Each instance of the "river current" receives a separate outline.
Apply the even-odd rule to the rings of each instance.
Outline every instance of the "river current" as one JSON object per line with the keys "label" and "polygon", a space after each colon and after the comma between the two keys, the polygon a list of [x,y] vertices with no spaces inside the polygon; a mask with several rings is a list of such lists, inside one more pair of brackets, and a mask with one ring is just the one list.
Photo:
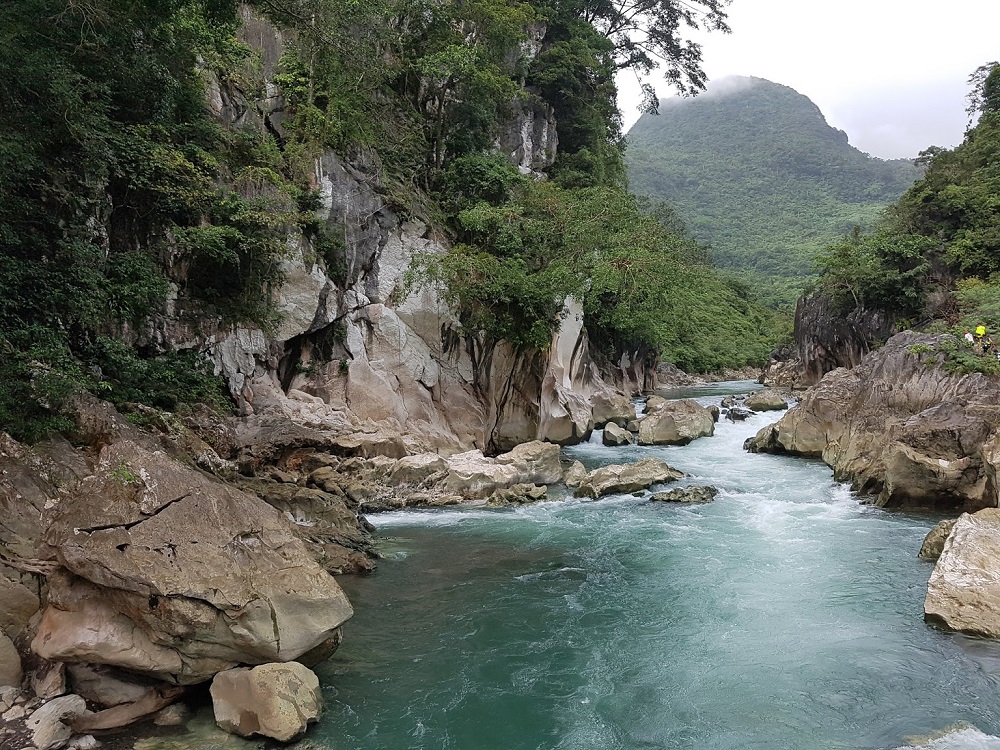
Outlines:
{"label": "river current", "polygon": [[[679,484],[714,484],[721,492],[712,504],[689,506],[649,502],[648,497],[614,496],[596,501],[571,499],[511,509],[472,508],[404,511],[373,516],[386,554],[375,576],[342,580],[356,611],[337,654],[319,669],[328,712],[308,737],[315,746],[359,750],[446,750],[844,749],[908,747],[1000,749],[1000,649],[994,644],[934,630],[922,621],[922,602],[932,565],[918,561],[915,552],[936,518],[885,512],[863,504],[818,461],[744,453],[743,441],[779,415],[759,414],[744,423],[719,422],[715,436],[680,447],[606,448],[596,440],[564,450],[590,467],[656,455],[690,475]],[[729,383],[695,392],[702,403],[717,403],[721,394],[746,390],[750,383]]]}

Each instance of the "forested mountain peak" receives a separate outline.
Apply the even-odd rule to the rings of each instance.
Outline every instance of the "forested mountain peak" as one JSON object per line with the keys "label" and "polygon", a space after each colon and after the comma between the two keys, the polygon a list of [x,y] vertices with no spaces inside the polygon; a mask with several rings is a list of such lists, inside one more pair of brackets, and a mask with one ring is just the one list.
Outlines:
{"label": "forested mountain peak", "polygon": [[920,173],[908,160],[884,161],[850,146],[847,134],[829,125],[819,108],[809,98],[786,86],[760,78],[730,77],[712,83],[704,94],[692,99],[677,99],[661,104],[660,115],[644,115],[629,132],[626,158],[633,191],[672,202],[697,238],[712,245],[714,259],[722,265],[754,270],[766,276],[797,277],[811,274],[817,250],[856,226],[869,224],[883,206],[899,197]]}

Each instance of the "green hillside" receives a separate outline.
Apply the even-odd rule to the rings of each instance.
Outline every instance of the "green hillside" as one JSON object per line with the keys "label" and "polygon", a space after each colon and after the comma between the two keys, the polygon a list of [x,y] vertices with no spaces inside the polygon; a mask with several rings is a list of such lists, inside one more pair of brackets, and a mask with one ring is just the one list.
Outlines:
{"label": "green hillside", "polygon": [[817,105],[791,88],[759,78],[734,77],[721,80],[698,98],[662,102],[659,115],[644,115],[628,133],[627,165],[632,191],[672,203],[697,239],[711,244],[713,260],[721,266],[754,271],[773,280],[776,289],[797,287],[802,277],[812,273],[817,251],[858,225],[869,226],[884,206],[899,198],[920,174],[908,160],[883,161],[851,147],[846,134],[828,125]]}

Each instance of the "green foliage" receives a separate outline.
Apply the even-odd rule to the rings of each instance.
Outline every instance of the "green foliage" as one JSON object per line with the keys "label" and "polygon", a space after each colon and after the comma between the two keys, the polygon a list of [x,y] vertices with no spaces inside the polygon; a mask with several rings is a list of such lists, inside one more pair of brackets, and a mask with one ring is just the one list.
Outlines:
{"label": "green foliage", "polygon": [[524,179],[503,155],[492,153],[476,153],[459,157],[453,161],[439,179],[438,195],[443,205],[456,212],[471,207],[480,202],[485,202],[491,205],[499,205],[511,197],[515,188],[523,183]]}
{"label": "green foliage", "polygon": [[965,141],[954,150],[936,150],[930,153],[926,173],[901,199],[890,217],[890,225],[897,231],[914,233],[936,238],[943,249],[943,259],[957,276],[973,276],[985,279],[1000,270],[1000,196],[1000,113],[985,112],[977,126],[968,132]]}
{"label": "green foliage", "polygon": [[80,358],[89,365],[89,388],[118,407],[135,402],[173,411],[183,404],[202,403],[223,411],[229,407],[229,401],[222,380],[214,376],[207,361],[195,352],[172,352],[159,357],[144,359],[138,358],[132,349],[119,340],[106,337],[98,337],[82,350]]}
{"label": "green foliage", "polygon": [[[685,28],[729,32],[724,8],[729,0],[577,0],[569,2],[553,3],[562,14],[584,21],[607,39],[610,54],[617,69],[632,69],[642,75],[662,66],[664,78],[682,93],[691,94],[703,89],[706,79],[701,67],[701,49],[699,44],[683,38]],[[651,101],[655,107],[655,92],[647,85]]]}
{"label": "green foliage", "polygon": [[842,312],[847,312],[857,307],[872,309],[891,309],[904,318],[922,315],[924,306],[924,291],[930,267],[925,255],[935,249],[938,244],[933,239],[918,235],[896,234],[884,229],[873,234],[863,235],[857,230],[837,244],[830,245],[820,260],[823,288]]}
{"label": "green foliage", "polygon": [[586,322],[594,343],[610,357],[616,348],[652,347],[686,370],[706,371],[762,362],[784,333],[774,315],[755,302],[749,289],[734,278],[722,278],[710,267],[695,260],[703,253],[693,241],[640,211],[639,200],[619,188],[566,189],[551,183],[523,182],[508,201],[497,205],[482,202],[459,213],[462,241],[447,254],[421,257],[412,281],[439,285],[460,314],[467,331],[510,342],[519,347],[547,348],[558,325],[566,298],[574,297],[583,302]]}
{"label": "green foliage", "polygon": [[976,278],[970,278],[959,281],[954,294],[958,305],[959,314],[955,331],[971,331],[980,325],[984,325],[991,336],[1000,334],[1000,276],[987,281]]}
{"label": "green foliage", "polygon": [[141,480],[140,476],[135,473],[125,461],[121,461],[108,473],[118,484],[123,485],[139,484]]}
{"label": "green foliage", "polygon": [[[210,119],[205,108],[204,65],[235,66],[248,52],[235,41],[235,6],[220,0],[172,0],[157,3],[128,0],[15,0],[0,7],[0,66],[11,76],[0,120],[0,324],[6,356],[0,395],[0,420],[17,435],[30,440],[67,425],[58,410],[73,391],[87,387],[104,396],[113,385],[92,375],[92,369],[128,359],[131,368],[149,368],[149,380],[182,376],[158,368],[130,350],[111,355],[97,343],[123,327],[136,327],[162,305],[169,282],[161,259],[179,250],[182,257],[176,268],[194,270],[188,293],[235,320],[263,323],[272,317],[265,286],[276,277],[278,225],[297,217],[256,188],[274,161],[273,149],[259,148],[244,135],[228,133]],[[194,395],[190,384],[178,383],[178,400]],[[152,387],[141,386],[142,398],[155,399]],[[238,192],[220,187],[234,176]]]}
{"label": "green foliage", "polygon": [[559,153],[552,173],[564,187],[580,187],[622,184],[624,180],[623,145],[620,115],[616,107],[615,68],[613,57],[614,45],[586,21],[550,10],[551,16],[547,36],[549,43],[532,62],[527,84],[539,90],[543,99],[554,107],[559,126]]}
{"label": "green foliage", "polygon": [[754,272],[775,303],[794,301],[811,275],[820,250],[856,226],[871,227],[884,206],[899,197],[920,173],[908,161],[879,161],[849,146],[846,134],[829,126],[814,103],[790,88],[759,79],[737,78],[719,83],[731,87],[690,100],[667,102],[657,117],[643,116],[629,133],[627,156],[630,185],[636,192],[672,202],[694,236],[712,246],[712,257],[721,266]]}

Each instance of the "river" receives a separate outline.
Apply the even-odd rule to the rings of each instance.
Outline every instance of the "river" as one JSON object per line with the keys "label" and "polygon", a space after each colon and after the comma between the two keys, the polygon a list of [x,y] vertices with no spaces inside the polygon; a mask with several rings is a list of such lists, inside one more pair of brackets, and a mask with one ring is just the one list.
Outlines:
{"label": "river", "polygon": [[[714,503],[684,507],[623,495],[595,501],[565,500],[512,509],[413,510],[373,516],[387,554],[375,576],[342,580],[356,610],[338,654],[319,668],[328,712],[308,737],[314,746],[358,750],[636,750],[654,748],[749,750],[929,747],[1000,749],[1000,649],[991,643],[933,630],[922,622],[922,602],[932,565],[918,561],[915,552],[936,518],[887,512],[864,505],[818,461],[744,453],[743,440],[779,415],[755,415],[745,423],[720,422],[715,436],[681,447],[608,448],[595,441],[564,450],[590,467],[655,455],[691,475],[684,483],[712,483],[722,491]],[[737,382],[694,393],[706,404],[751,385]]]}

